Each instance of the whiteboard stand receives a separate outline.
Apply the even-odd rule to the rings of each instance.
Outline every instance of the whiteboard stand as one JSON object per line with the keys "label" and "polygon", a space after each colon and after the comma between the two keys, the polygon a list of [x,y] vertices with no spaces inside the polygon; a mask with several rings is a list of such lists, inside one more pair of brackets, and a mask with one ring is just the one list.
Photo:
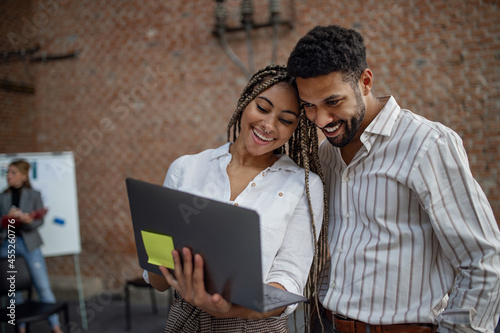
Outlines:
{"label": "whiteboard stand", "polygon": [[88,327],[87,324],[86,309],[82,283],[81,276],[79,261],[79,257],[78,254],[74,254],[74,260],[75,268],[77,283],[78,295],[80,308],[80,312],[82,324],[83,331],[87,331]]}

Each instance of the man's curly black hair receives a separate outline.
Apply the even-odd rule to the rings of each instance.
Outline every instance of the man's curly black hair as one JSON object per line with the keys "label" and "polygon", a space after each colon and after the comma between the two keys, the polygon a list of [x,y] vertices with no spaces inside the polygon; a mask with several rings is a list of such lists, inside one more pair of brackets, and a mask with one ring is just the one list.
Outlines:
{"label": "man's curly black hair", "polygon": [[353,82],[359,79],[364,69],[368,68],[366,60],[366,49],[361,34],[354,30],[345,28],[335,25],[317,26],[308,32],[305,36],[300,39],[289,57],[287,66],[289,74],[294,77],[305,78],[311,78],[325,75],[335,72],[342,72],[344,82]]}

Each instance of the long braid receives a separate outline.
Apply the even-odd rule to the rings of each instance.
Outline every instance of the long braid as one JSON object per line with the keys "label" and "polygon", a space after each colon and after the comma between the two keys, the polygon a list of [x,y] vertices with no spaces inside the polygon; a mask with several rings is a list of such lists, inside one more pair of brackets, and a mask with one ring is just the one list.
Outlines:
{"label": "long braid", "polygon": [[[305,170],[305,186],[314,241],[314,254],[313,261],[305,289],[305,295],[313,302],[305,305],[305,316],[306,332],[312,331],[312,317],[319,312],[319,304],[318,289],[320,282],[320,274],[323,270],[328,256],[327,238],[328,222],[328,203],[325,188],[323,192],[324,206],[323,221],[317,241],[316,239],[317,231],[315,225],[309,186],[309,178],[310,172],[317,173],[325,185],[325,180],[322,172],[318,154],[318,138],[316,126],[306,117],[302,107],[298,127],[286,144],[280,148],[275,150],[274,154],[287,154],[298,165]],[[286,66],[272,65],[263,68],[254,74],[244,89],[238,101],[237,107],[228,124],[227,131],[228,141],[235,141],[241,129],[241,115],[250,102],[267,89],[277,83],[282,82],[295,86],[295,82],[287,73]]]}
{"label": "long braid", "polygon": [[[305,320],[305,332],[312,332],[314,315],[319,316],[319,296],[318,291],[321,284],[320,278],[328,257],[328,245],[327,241],[328,221],[328,196],[324,187],[323,194],[324,209],[323,214],[323,222],[319,232],[319,236],[317,242],[315,239],[315,247],[313,260],[306,287],[306,295],[311,301],[305,304],[304,318]],[[321,168],[318,152],[318,138],[316,126],[306,118],[304,110],[302,113],[304,124],[301,128],[302,134],[301,154],[304,160],[303,166],[305,170],[306,184],[306,190],[308,194],[308,198],[310,210],[312,211],[309,192],[309,171],[316,173],[325,185],[325,180]],[[315,236],[317,235],[315,227],[313,223],[312,227]]]}

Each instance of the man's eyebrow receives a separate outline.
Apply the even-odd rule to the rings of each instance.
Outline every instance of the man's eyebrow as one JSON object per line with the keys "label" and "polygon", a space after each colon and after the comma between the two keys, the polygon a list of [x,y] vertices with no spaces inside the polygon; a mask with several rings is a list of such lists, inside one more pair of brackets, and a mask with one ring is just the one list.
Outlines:
{"label": "man's eyebrow", "polygon": [[273,107],[274,107],[273,103],[267,98],[263,96],[258,96],[256,97],[262,99],[266,101]]}
{"label": "man's eyebrow", "polygon": [[[334,99],[336,99],[342,97],[341,95],[337,94],[333,94],[323,99],[322,101],[328,101]],[[299,98],[301,103],[303,103],[310,104],[310,103],[300,98]]]}
{"label": "man's eyebrow", "polygon": [[341,98],[342,96],[338,94],[333,94],[329,96],[322,100],[325,101],[329,101],[329,100]]}

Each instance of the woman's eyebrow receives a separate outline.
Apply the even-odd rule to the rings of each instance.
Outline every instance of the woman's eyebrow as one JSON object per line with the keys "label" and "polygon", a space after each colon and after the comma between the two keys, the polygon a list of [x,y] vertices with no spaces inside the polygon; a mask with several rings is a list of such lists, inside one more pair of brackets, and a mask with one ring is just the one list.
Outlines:
{"label": "woman's eyebrow", "polygon": [[[282,110],[283,113],[288,113],[292,114],[296,117],[299,118],[299,114],[296,113],[296,112],[289,110]],[[273,107],[274,107],[273,103],[267,98],[263,96],[258,96],[255,98],[259,98],[262,99],[266,101]]]}
{"label": "woman's eyebrow", "polygon": [[267,98],[263,96],[258,96],[256,97],[262,99],[266,101],[273,107],[274,107],[273,103]]}
{"label": "woman's eyebrow", "polygon": [[296,112],[289,110],[282,110],[283,113],[288,113],[292,114],[297,118],[299,118],[299,116]]}

